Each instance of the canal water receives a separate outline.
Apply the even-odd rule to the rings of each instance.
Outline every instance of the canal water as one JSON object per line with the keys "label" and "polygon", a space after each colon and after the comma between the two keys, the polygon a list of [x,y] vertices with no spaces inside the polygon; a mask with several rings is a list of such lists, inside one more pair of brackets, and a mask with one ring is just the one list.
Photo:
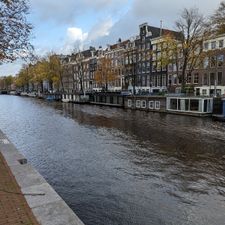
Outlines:
{"label": "canal water", "polygon": [[7,134],[9,138],[56,190],[83,221],[87,225],[156,225],[160,224],[207,225],[220,225],[225,224],[225,124],[212,121],[208,119],[134,111],[105,107],[69,104],[65,104],[58,102],[47,102],[35,99],[0,95],[0,129]]}

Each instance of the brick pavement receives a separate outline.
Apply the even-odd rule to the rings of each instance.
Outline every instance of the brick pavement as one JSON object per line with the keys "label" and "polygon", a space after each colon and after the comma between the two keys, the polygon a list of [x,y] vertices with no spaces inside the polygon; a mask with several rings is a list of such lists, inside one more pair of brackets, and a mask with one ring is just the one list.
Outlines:
{"label": "brick pavement", "polygon": [[40,225],[37,221],[27,203],[25,199],[25,198],[21,192],[20,188],[15,179],[2,154],[0,152],[0,225]]}

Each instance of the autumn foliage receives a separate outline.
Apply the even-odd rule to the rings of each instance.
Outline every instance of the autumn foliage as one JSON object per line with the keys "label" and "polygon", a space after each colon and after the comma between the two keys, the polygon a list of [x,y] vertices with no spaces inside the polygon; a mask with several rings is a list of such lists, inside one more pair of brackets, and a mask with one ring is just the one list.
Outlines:
{"label": "autumn foliage", "polygon": [[118,71],[112,65],[112,60],[109,58],[103,57],[99,59],[98,62],[97,70],[96,70],[94,78],[96,83],[97,84],[103,89],[106,91],[108,91],[108,86],[109,86],[111,82],[116,81],[114,80],[118,79],[118,75],[116,71]]}

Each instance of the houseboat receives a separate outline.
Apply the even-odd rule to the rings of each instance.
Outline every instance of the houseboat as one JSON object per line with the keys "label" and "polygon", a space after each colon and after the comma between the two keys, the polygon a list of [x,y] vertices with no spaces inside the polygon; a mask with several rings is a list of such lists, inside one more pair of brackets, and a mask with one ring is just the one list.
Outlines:
{"label": "houseboat", "polygon": [[171,113],[176,113],[188,115],[197,116],[211,116],[213,111],[213,98],[207,97],[183,97],[175,96],[169,97],[169,95],[166,99],[167,104],[166,105],[166,110]]}

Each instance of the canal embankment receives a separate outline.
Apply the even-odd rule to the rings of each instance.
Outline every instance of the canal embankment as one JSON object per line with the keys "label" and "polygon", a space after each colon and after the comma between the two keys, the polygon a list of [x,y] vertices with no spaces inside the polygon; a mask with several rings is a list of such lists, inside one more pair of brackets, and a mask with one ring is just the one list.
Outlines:
{"label": "canal embankment", "polygon": [[[77,216],[69,207],[65,202],[39,173],[27,161],[27,160],[16,148],[9,140],[4,133],[0,129],[0,155],[2,155],[1,168],[5,170],[5,176],[4,177],[7,181],[7,186],[1,185],[2,178],[0,184],[1,189],[0,192],[1,195],[0,202],[6,199],[0,214],[4,225],[8,225],[17,224],[23,220],[30,224],[51,225],[84,225],[82,221]],[[12,207],[16,207],[19,203],[20,210],[13,211]],[[11,180],[9,179],[10,174],[12,174]],[[6,164],[3,168],[3,161]],[[4,171],[0,171],[2,175]],[[14,176],[15,180],[12,180]],[[10,220],[10,216],[13,218]]]}

